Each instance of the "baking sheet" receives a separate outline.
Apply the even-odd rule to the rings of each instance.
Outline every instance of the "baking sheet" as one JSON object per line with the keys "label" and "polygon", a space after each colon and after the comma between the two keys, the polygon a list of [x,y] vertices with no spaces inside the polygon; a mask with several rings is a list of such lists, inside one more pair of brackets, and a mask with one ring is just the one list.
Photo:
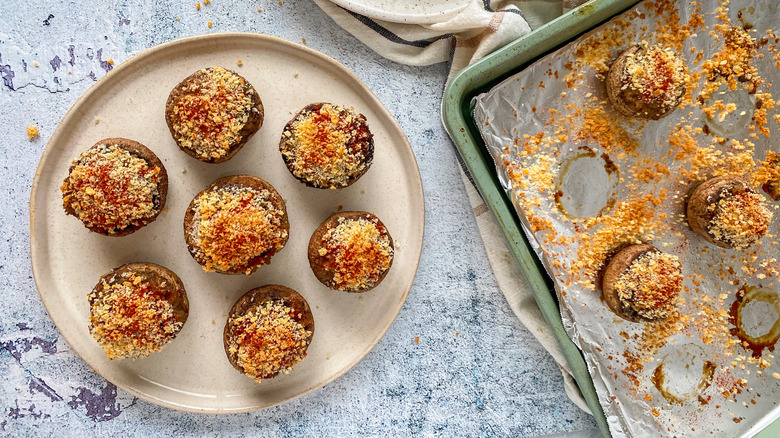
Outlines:
{"label": "baking sheet", "polygon": [[[667,1],[644,2],[475,99],[475,118],[498,169],[499,178],[513,199],[530,239],[556,284],[564,323],[571,338],[583,351],[613,434],[697,436],[711,433],[726,436],[750,435],[780,415],[776,402],[780,387],[770,349],[762,349],[760,358],[736,343],[729,315],[741,287],[754,300],[742,310],[745,329],[753,335],[768,331],[780,310],[777,298],[777,237],[765,238],[760,246],[743,253],[712,247],[691,232],[682,216],[685,195],[695,183],[718,173],[746,174],[756,183],[766,176],[760,171],[778,131],[770,84],[778,81],[777,40],[766,33],[780,16],[777,3],[770,1],[724,3],[712,0],[695,4]],[[609,248],[631,241],[646,241],[681,257],[687,282],[679,317],[659,324],[637,324],[623,321],[608,310],[595,286],[596,270],[583,268],[578,260],[605,258]],[[663,43],[676,49],[687,62],[692,80],[683,107],[659,122],[636,122],[617,115],[606,101],[602,75],[617,52],[641,40]],[[730,26],[747,28],[760,46],[751,61],[764,81],[752,95],[741,82],[734,92],[723,86],[700,106],[697,100],[713,67],[714,54],[722,51]],[[735,104],[735,109],[706,115],[702,109],[717,100]],[[667,375],[660,386],[684,400],[670,401],[655,387],[653,376]],[[769,233],[778,236],[777,203],[772,203],[776,216]],[[564,216],[558,204],[580,217]],[[763,110],[754,111],[758,100]]]}

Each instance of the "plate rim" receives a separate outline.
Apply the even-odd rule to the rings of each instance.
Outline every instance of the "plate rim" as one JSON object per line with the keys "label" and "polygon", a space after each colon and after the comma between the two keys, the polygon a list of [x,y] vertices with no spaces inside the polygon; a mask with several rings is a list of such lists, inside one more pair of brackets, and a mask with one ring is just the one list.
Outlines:
{"label": "plate rim", "polygon": [[[29,244],[30,264],[37,293],[50,319],[57,329],[59,336],[65,340],[78,357],[104,379],[127,393],[152,404],[179,411],[203,414],[220,415],[253,412],[283,404],[330,384],[360,363],[381,341],[397,318],[407,299],[417,274],[424,244],[426,217],[425,200],[421,174],[414,150],[399,123],[373,91],[350,69],[335,59],[319,51],[276,36],[249,32],[222,32],[212,34],[191,36],[172,40],[149,48],[133,55],[112,69],[83,92],[62,117],[43,149],[32,182],[29,201],[30,237]],[[93,363],[74,347],[52,316],[51,305],[41,292],[40,286],[43,267],[35,249],[37,240],[35,233],[36,224],[35,211],[35,201],[38,196],[38,188],[44,164],[53,150],[55,140],[62,136],[65,122],[73,118],[82,104],[110,77],[149,57],[161,52],[211,39],[215,40],[243,39],[260,41],[283,46],[303,53],[305,57],[315,57],[344,73],[372,100],[374,100],[381,115],[391,121],[392,128],[406,147],[402,148],[402,152],[409,155],[413,164],[412,175],[417,176],[412,180],[421,203],[420,216],[421,222],[419,243],[416,248],[411,248],[416,256],[413,268],[414,273],[406,286],[395,309],[391,309],[392,318],[379,332],[371,344],[352,361],[327,378],[293,395],[275,401],[237,408],[207,408],[175,403],[157,398],[109,378],[100,373]]]}

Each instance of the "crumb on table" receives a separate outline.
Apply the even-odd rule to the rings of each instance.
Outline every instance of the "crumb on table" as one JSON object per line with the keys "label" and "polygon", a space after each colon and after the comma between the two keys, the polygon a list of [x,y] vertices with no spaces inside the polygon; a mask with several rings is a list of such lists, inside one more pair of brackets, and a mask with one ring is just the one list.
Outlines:
{"label": "crumb on table", "polygon": [[38,137],[39,133],[37,126],[28,126],[26,129],[27,135],[29,139],[33,139],[37,137]]}

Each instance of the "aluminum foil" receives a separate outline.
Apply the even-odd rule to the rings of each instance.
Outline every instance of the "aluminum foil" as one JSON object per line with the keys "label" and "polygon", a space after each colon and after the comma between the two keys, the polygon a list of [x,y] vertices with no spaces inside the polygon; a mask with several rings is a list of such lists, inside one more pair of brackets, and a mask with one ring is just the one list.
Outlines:
{"label": "aluminum foil", "polygon": [[[780,416],[780,366],[772,353],[774,342],[762,348],[742,342],[780,331],[780,283],[777,279],[780,263],[780,210],[764,191],[775,214],[768,236],[750,250],[740,252],[714,247],[689,229],[684,216],[686,195],[698,183],[718,173],[738,174],[759,182],[768,152],[780,152],[780,136],[777,112],[772,106],[773,84],[780,84],[779,40],[769,31],[780,20],[780,4],[774,0],[704,0],[700,2],[647,0],[546,57],[474,99],[474,117],[496,165],[499,180],[513,201],[530,241],[555,283],[565,330],[583,353],[614,436],[750,436]],[[599,231],[621,230],[613,245],[644,241],[680,257],[686,281],[678,316],[660,323],[632,323],[617,317],[602,300],[597,272],[582,270],[584,255],[598,258]],[[671,47],[685,60],[691,78],[683,105],[662,120],[643,122],[618,115],[607,101],[604,74],[617,53],[643,40]],[[756,49],[748,63],[763,80],[755,89],[743,74],[733,88],[728,83],[711,92],[705,91],[722,62],[730,35],[737,27],[755,39]],[[621,216],[631,217],[631,223],[620,225]]]}

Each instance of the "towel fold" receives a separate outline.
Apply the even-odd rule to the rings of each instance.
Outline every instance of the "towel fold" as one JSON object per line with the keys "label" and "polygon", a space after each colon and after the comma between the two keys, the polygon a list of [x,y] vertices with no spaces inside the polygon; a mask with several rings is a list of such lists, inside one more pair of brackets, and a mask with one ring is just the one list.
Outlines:
{"label": "towel fold", "polygon": [[428,65],[451,60],[450,77],[468,65],[569,10],[585,0],[472,0],[456,15],[443,21],[424,24],[409,24],[384,21],[347,10],[327,0],[314,0],[316,4],[338,24],[380,55],[399,63],[413,65]]}

